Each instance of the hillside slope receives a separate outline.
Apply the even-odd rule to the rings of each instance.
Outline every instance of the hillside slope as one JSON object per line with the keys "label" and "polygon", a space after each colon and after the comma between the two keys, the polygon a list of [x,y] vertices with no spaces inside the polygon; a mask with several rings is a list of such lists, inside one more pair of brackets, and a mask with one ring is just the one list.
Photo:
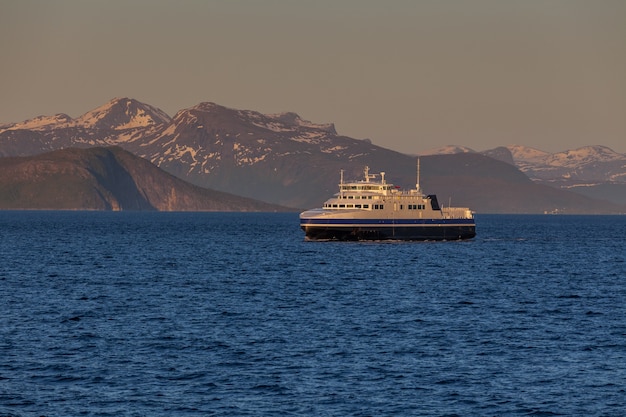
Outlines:
{"label": "hillside slope", "polygon": [[170,211],[286,211],[286,208],[222,192],[200,188],[185,182],[161,170],[149,162],[117,147],[105,148],[98,147],[86,149],[71,148],[29,157],[0,158],[0,209],[52,209],[75,210],[147,210]]}

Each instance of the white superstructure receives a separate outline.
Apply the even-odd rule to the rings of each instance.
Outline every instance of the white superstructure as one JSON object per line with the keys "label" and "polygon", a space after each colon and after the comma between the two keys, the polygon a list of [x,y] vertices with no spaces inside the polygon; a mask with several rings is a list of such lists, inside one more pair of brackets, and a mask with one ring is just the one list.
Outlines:
{"label": "white superstructure", "polygon": [[422,195],[419,183],[419,162],[416,189],[404,191],[385,180],[385,171],[378,174],[370,174],[369,167],[364,167],[364,180],[344,182],[342,170],[340,177],[339,192],[325,202],[321,208],[304,211],[300,216],[302,228],[309,239],[327,239],[348,240],[381,239],[423,240],[434,239],[462,239],[475,237],[475,225],[473,213],[469,208],[449,207],[440,207],[435,195]]}

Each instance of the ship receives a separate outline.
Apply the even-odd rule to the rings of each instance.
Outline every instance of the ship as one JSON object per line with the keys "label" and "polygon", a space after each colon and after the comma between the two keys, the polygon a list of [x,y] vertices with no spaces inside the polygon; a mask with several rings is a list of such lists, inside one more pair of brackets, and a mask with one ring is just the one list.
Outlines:
{"label": "ship", "polygon": [[384,171],[377,174],[370,174],[368,166],[364,167],[364,179],[344,182],[344,170],[340,171],[339,192],[323,203],[323,207],[311,209],[300,213],[300,225],[305,234],[305,240],[358,241],[385,240],[418,241],[465,240],[476,236],[476,227],[473,210],[465,207],[441,207],[435,194],[423,195],[419,182],[420,178],[419,159],[417,165],[417,181],[415,189],[403,190],[386,181]]}

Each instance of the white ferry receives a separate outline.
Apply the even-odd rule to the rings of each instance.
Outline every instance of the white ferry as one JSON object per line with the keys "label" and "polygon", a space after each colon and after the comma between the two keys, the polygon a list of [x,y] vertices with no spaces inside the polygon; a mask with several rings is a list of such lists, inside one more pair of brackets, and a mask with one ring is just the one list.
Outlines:
{"label": "white ferry", "polygon": [[440,207],[436,195],[423,195],[419,185],[419,159],[416,189],[404,191],[385,181],[385,172],[370,175],[368,166],[364,170],[364,179],[359,181],[344,182],[342,169],[340,177],[339,192],[325,202],[322,207],[305,211],[300,214],[300,224],[307,240],[452,240],[469,239],[475,236],[475,222],[473,213],[469,208],[451,207]]}

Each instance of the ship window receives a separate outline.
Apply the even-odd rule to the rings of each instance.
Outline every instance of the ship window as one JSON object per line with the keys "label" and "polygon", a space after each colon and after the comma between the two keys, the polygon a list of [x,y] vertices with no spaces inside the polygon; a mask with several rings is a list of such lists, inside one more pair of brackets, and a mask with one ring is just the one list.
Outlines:
{"label": "ship window", "polygon": [[355,207],[356,208],[360,208],[363,207],[359,204],[356,204]]}
{"label": "ship window", "polygon": [[347,208],[353,208],[354,207],[353,204],[349,204],[348,203]]}
{"label": "ship window", "polygon": [[333,204],[333,208],[337,208],[337,204]]}
{"label": "ship window", "polygon": [[345,208],[345,204],[341,204],[340,203],[339,208]]}
{"label": "ship window", "polygon": [[348,199],[353,199],[354,197],[350,195],[349,197],[348,195]]}
{"label": "ship window", "polygon": [[400,210],[403,210],[403,206],[404,205],[400,204]]}
{"label": "ship window", "polygon": [[364,204],[363,207],[364,208],[368,209],[369,207],[369,205],[368,204]]}

